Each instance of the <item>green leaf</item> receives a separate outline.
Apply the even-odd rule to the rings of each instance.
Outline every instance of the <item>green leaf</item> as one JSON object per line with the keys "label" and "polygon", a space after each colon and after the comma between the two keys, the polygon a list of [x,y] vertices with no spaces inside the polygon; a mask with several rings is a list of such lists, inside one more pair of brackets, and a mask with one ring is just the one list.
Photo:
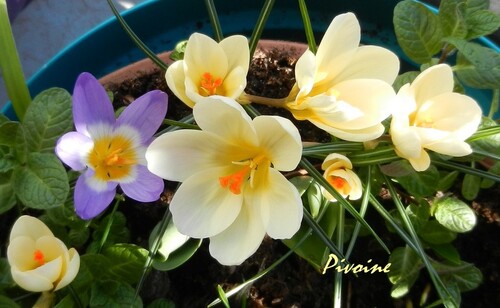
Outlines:
{"label": "green leaf", "polygon": [[11,287],[15,285],[15,283],[12,278],[11,273],[10,266],[7,259],[5,258],[0,258],[0,290],[5,289],[3,288]]}
{"label": "green leaf", "polygon": [[9,121],[0,124],[0,145],[5,145],[11,147],[15,144],[15,138],[12,136],[16,136],[18,127],[20,126],[20,122]]}
{"label": "green leaf", "polygon": [[429,219],[430,215],[430,207],[427,203],[423,201],[418,205],[411,203],[406,209],[406,211],[417,233],[420,228],[426,224]]}
{"label": "green leaf", "polygon": [[0,145],[0,173],[6,173],[12,170],[16,167],[18,163],[14,158],[12,155],[12,152],[8,147]]}
{"label": "green leaf", "polygon": [[466,232],[472,230],[476,223],[476,216],[471,208],[466,204],[460,200],[455,198],[450,197],[446,197],[436,201],[434,205],[435,209],[434,215],[437,221],[442,225],[448,229],[452,231],[461,233]]}
{"label": "green leaf", "polygon": [[131,283],[137,282],[141,276],[144,263],[145,264],[148,253],[147,249],[131,244],[116,244],[106,248],[103,252],[103,255],[109,258],[112,262],[111,266],[108,269],[108,273],[115,279]]}
{"label": "green leaf", "polygon": [[500,26],[500,17],[494,12],[490,10],[479,10],[475,12],[470,14],[466,18],[466,22],[468,30],[467,34],[466,39],[472,39],[491,34],[496,31],[497,31]]}
{"label": "green leaf", "polygon": [[394,27],[398,43],[409,58],[418,63],[422,64],[430,61],[434,55],[438,53],[443,45],[441,39],[443,36],[438,17],[422,4],[409,0],[398,2],[394,10],[394,15],[393,19]]}
{"label": "green leaf", "polygon": [[422,239],[431,244],[443,244],[452,242],[456,237],[456,233],[446,228],[437,221],[435,220],[430,220],[420,228],[418,234]]}
{"label": "green leaf", "polygon": [[225,308],[230,308],[229,302],[227,297],[224,291],[220,285],[218,283],[217,288],[217,290],[219,298],[223,304]]}
{"label": "green leaf", "polygon": [[500,54],[492,49],[464,40],[452,38],[446,38],[445,40],[456,47],[459,51],[457,58],[457,64],[454,68],[454,70],[460,80],[469,86],[481,89],[495,89],[500,88]]}
{"label": "green leaf", "polygon": [[483,278],[481,271],[472,264],[462,261],[460,265],[453,265],[438,263],[433,263],[433,265],[445,282],[447,284],[452,282],[456,283],[461,292],[469,291],[477,288],[480,284]]}
{"label": "green leaf", "polygon": [[160,236],[160,246],[158,252],[164,260],[168,259],[169,255],[176,250],[183,246],[189,239],[189,237],[180,233],[174,224],[172,220],[170,220],[163,234],[158,234],[162,222],[159,222],[155,227],[151,233],[149,237],[149,244],[150,250],[153,246],[156,238]]}
{"label": "green leaf", "polygon": [[4,213],[11,209],[11,208],[15,206],[16,202],[16,199],[15,194],[10,181],[11,177],[11,173],[0,173],[0,214]]}
{"label": "green leaf", "polygon": [[0,295],[0,307],[3,308],[19,308],[22,306],[19,306],[16,302],[9,298],[3,295]]}
{"label": "green leaf", "polygon": [[453,263],[458,265],[462,262],[460,258],[459,252],[457,250],[452,244],[448,243],[444,244],[436,245],[431,245],[432,250],[438,254],[440,256]]}
{"label": "green leaf", "polygon": [[[414,171],[416,170],[411,170],[411,174],[404,176],[396,177],[397,182],[406,189],[408,193],[416,197],[425,197],[433,195],[436,191],[437,186],[439,182],[439,172],[435,166],[431,165],[427,170],[420,172]],[[404,163],[409,163],[405,160]]]}
{"label": "green leaf", "polygon": [[176,308],[175,303],[170,300],[162,298],[155,300],[148,305],[147,308]]}
{"label": "green leaf", "polygon": [[299,193],[300,196],[302,196],[306,191],[309,187],[313,181],[313,178],[309,176],[297,176],[290,179],[289,182],[294,185]]}
{"label": "green leaf", "polygon": [[[474,151],[474,152],[478,152],[484,155],[487,155],[493,157],[500,157],[500,134],[494,134],[483,138],[472,141],[470,144]],[[480,124],[480,129],[489,127],[493,127],[497,126],[495,121],[486,117],[483,117],[481,125]]]}
{"label": "green leaf", "polygon": [[187,40],[185,40],[176,44],[176,45],[173,51],[172,51],[170,55],[170,59],[174,61],[183,60],[185,51],[187,44]]}
{"label": "green leaf", "polygon": [[393,87],[396,92],[398,92],[401,87],[406,84],[411,83],[412,83],[419,74],[421,72],[415,71],[409,71],[400,75],[399,74],[393,84]]}
{"label": "green leaf", "polygon": [[479,10],[489,9],[490,3],[490,1],[488,0],[467,0],[466,2],[467,6],[466,10],[466,14],[469,15]]}
{"label": "green leaf", "polygon": [[53,153],[58,138],[73,127],[72,116],[71,96],[66,90],[58,88],[51,88],[37,95],[28,109],[23,120],[22,124],[26,132],[27,149],[31,152],[40,152]]}
{"label": "green leaf", "polygon": [[171,270],[180,266],[190,259],[198,249],[201,245],[202,241],[201,239],[196,239],[190,238],[186,243],[176,250],[170,253],[168,259],[164,260],[153,260],[153,267],[158,270],[162,271],[166,271]]}
{"label": "green leaf", "polygon": [[408,293],[409,290],[415,282],[418,277],[420,269],[422,266],[422,262],[416,253],[410,247],[398,247],[391,254],[389,260],[391,264],[390,272],[388,274],[388,278],[393,285],[391,295],[394,298],[398,298],[403,296]]}
{"label": "green leaf", "polygon": [[12,186],[17,196],[25,206],[38,209],[47,209],[63,205],[69,192],[69,185],[66,170],[55,154],[45,153],[29,153],[27,160],[27,165],[18,167],[14,169],[12,181]]}
{"label": "green leaf", "polygon": [[100,281],[93,284],[92,285],[90,302],[90,306],[95,307],[107,307],[114,308],[129,307],[133,308],[138,307],[144,307],[141,298],[135,296],[135,290],[128,284],[122,281],[110,280]]}
{"label": "green leaf", "polygon": [[[130,238],[130,232],[126,225],[126,218],[122,212],[116,211],[113,216],[113,221],[106,240],[105,246],[110,245],[117,243],[124,243],[129,242]],[[88,246],[87,252],[97,252],[101,240],[103,236],[106,231],[107,221],[111,218],[111,214],[103,218],[100,222],[98,228],[94,231],[92,235],[93,241],[89,247]]]}
{"label": "green leaf", "polygon": [[27,144],[26,133],[24,127],[20,125],[17,130],[17,132],[15,136],[14,153],[16,160],[21,163],[26,163],[28,151],[27,150]]}
{"label": "green leaf", "polygon": [[415,173],[414,169],[408,161],[404,160],[400,160],[398,161],[392,162],[388,164],[380,166],[380,170],[386,175],[392,177],[400,177],[409,176]]}
{"label": "green leaf", "polygon": [[437,187],[437,191],[446,191],[450,189],[453,185],[459,174],[459,172],[457,171],[453,171],[451,172],[440,172],[440,178]]}
{"label": "green leaf", "polygon": [[475,199],[477,196],[480,190],[481,178],[477,176],[469,174],[465,174],[464,177],[462,184],[461,191],[462,194],[465,199],[470,201]]}
{"label": "green leaf", "polygon": [[443,36],[461,38],[465,38],[467,34],[467,26],[465,22],[466,6],[466,0],[442,0],[439,7],[439,11],[438,15],[440,24],[443,32]]}

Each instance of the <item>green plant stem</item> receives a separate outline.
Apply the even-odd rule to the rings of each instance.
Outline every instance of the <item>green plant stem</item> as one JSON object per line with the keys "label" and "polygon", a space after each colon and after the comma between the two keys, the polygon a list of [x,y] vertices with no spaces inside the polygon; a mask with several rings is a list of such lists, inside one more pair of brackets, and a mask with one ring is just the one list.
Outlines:
{"label": "green plant stem", "polygon": [[110,7],[114,15],[117,19],[120,25],[126,33],[140,50],[144,52],[148,58],[149,58],[158,66],[163,70],[166,70],[168,67],[166,63],[165,63],[145,44],[142,41],[128,25],[116,8],[112,0],[107,0],[108,4]]}
{"label": "green plant stem", "polygon": [[500,89],[496,89],[494,90],[493,91],[493,95],[490,109],[488,115],[489,118],[493,119],[495,113],[499,110],[500,104]]}
{"label": "green plant stem", "polygon": [[[176,125],[172,125],[158,132],[153,137],[157,137],[167,132],[171,132],[177,130],[182,127],[189,128],[185,126],[187,125],[191,125],[194,121],[194,119],[193,114],[189,114],[189,115],[185,117],[178,121],[175,121]],[[172,121],[174,120],[170,120],[166,119],[164,121]],[[196,126],[196,130],[200,128]],[[168,123],[163,122],[167,125]],[[183,123],[185,124],[180,124]]]}
{"label": "green plant stem", "polygon": [[500,134],[500,125],[496,125],[498,126],[492,126],[484,128],[479,130],[466,140],[467,142],[471,142],[485,138],[498,134]]}
{"label": "green plant stem", "polygon": [[384,147],[377,149],[373,150],[369,150],[358,153],[353,154],[349,156],[349,158],[354,166],[358,166],[375,165],[383,164],[395,161],[401,159],[401,158],[397,156],[395,152],[393,147]]}
{"label": "green plant stem", "polygon": [[252,57],[256,49],[258,42],[259,41],[266,22],[268,18],[274,4],[275,0],[266,0],[255,25],[249,41],[250,56]]}
{"label": "green plant stem", "polygon": [[299,0],[299,6],[304,26],[306,37],[308,43],[308,47],[315,55],[317,50],[317,45],[315,41],[314,33],[312,27],[312,26],[305,1],[306,0]]}
{"label": "green plant stem", "polygon": [[176,126],[177,127],[187,129],[194,129],[198,130],[201,129],[197,125],[184,122],[180,121],[173,120],[169,119],[164,119],[163,122],[164,125]]}
{"label": "green plant stem", "polygon": [[341,153],[345,153],[359,151],[363,150],[363,143],[345,142],[341,141],[341,142],[326,143],[304,147],[302,153],[305,156],[309,156],[321,154]]}
{"label": "green plant stem", "polygon": [[303,218],[312,230],[323,242],[329,249],[330,251],[336,255],[341,259],[345,259],[344,255],[338,247],[333,243],[329,237],[321,227],[314,219],[308,211],[304,207],[303,211],[304,215]]}
{"label": "green plant stem", "polygon": [[[341,271],[335,271],[334,277],[334,281],[333,298],[334,308],[342,308],[342,294],[343,280],[343,276]],[[336,244],[341,253],[343,251],[345,219],[345,209],[341,206],[339,209],[337,225],[336,230]],[[343,257],[346,258],[348,257]]]}
{"label": "green plant stem", "polygon": [[492,180],[496,182],[500,182],[500,176],[489,172],[486,172],[473,168],[460,164],[447,161],[442,161],[437,159],[433,159],[432,162],[434,165],[444,167],[448,169],[451,169],[459,171],[464,173],[473,175]]}
{"label": "green plant stem", "polygon": [[115,201],[116,200],[111,213],[109,214],[109,218],[105,227],[103,235],[101,239],[98,251],[98,253],[100,253],[107,239],[112,225],[114,220],[114,215],[121,201],[125,201],[122,195],[118,195],[115,197]]}
{"label": "green plant stem", "polygon": [[31,97],[25,80],[23,71],[16,47],[8,15],[6,1],[4,0],[0,0],[0,67],[0,71],[3,76],[6,89],[14,110],[19,120],[23,119],[27,109],[31,102]]}
{"label": "green plant stem", "polygon": [[218,42],[220,42],[224,37],[222,31],[222,30],[218,16],[213,0],[205,0],[205,4],[207,9],[208,14],[212,27],[214,34],[214,39]]}
{"label": "green plant stem", "polygon": [[83,308],[84,307],[79,297],[77,292],[76,292],[71,284],[69,286],[68,284],[68,289],[76,305],[76,307],[81,308]]}
{"label": "green plant stem", "polygon": [[440,277],[432,265],[423,248],[418,236],[408,215],[406,211],[404,206],[398,196],[398,194],[394,186],[390,180],[387,176],[383,175],[384,177],[384,181],[389,189],[390,193],[402,220],[403,224],[408,232],[416,249],[414,250],[421,258],[425,265],[433,283],[436,288],[439,295],[443,302],[446,307],[458,307],[453,298],[449,293]]}

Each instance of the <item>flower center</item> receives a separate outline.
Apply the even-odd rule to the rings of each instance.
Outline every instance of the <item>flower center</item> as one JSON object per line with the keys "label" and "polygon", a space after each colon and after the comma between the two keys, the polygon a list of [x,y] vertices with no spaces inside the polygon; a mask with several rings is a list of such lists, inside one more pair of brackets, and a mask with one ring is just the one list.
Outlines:
{"label": "flower center", "polygon": [[221,86],[222,84],[222,80],[220,77],[216,78],[215,79],[213,75],[208,72],[206,72],[202,75],[201,80],[201,89],[207,96],[214,95],[216,94],[217,88]]}
{"label": "flower center", "polygon": [[34,261],[40,265],[38,266],[41,266],[45,264],[44,257],[44,255],[42,251],[37,249],[34,253],[33,256]]}
{"label": "flower center", "polygon": [[331,175],[333,176],[331,176],[327,178],[328,184],[329,182],[331,186],[340,193],[344,195],[348,195],[350,190],[350,186],[346,180],[344,178]]}
{"label": "flower center", "polygon": [[264,155],[260,155],[252,159],[241,162],[232,162],[235,164],[245,166],[241,168],[241,169],[234,173],[229,175],[219,177],[219,182],[222,187],[225,188],[227,187],[232,193],[237,195],[241,194],[241,186],[246,180],[250,179],[250,185],[253,185],[254,174],[258,167],[265,159]]}
{"label": "flower center", "polygon": [[131,167],[137,163],[137,156],[131,140],[120,135],[114,136],[107,136],[95,141],[94,146],[88,157],[90,167],[94,169],[96,178],[105,181],[118,180],[128,176],[131,171]]}

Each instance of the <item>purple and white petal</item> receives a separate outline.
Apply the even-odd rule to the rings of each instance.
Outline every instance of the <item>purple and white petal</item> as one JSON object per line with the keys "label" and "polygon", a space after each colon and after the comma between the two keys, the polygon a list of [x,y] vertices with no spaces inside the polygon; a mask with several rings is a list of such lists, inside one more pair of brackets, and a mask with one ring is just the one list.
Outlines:
{"label": "purple and white petal", "polygon": [[163,179],[153,174],[148,170],[146,166],[138,165],[136,168],[136,178],[134,182],[123,184],[119,184],[125,194],[129,197],[135,200],[142,202],[150,202],[155,201],[159,199],[160,195],[163,191],[164,185]]}
{"label": "purple and white petal", "polygon": [[78,171],[84,170],[86,167],[85,158],[93,146],[93,141],[88,137],[78,132],[69,132],[59,138],[56,145],[55,150],[56,154],[62,162],[63,162],[67,165],[72,169]]}
{"label": "purple and white petal", "polygon": [[116,123],[118,126],[125,125],[135,127],[141,134],[142,143],[148,142],[156,131],[157,131],[166,115],[168,103],[168,97],[166,93],[158,90],[154,90],[147,93],[138,98],[127,107],[120,115]]}
{"label": "purple and white petal", "polygon": [[87,126],[89,125],[102,123],[112,125],[115,123],[114,109],[106,92],[102,86],[94,76],[89,73],[82,73],[79,76],[75,84],[73,95],[73,117],[76,130],[81,133],[87,135]]}
{"label": "purple and white petal", "polygon": [[92,172],[86,172],[79,177],[75,185],[74,200],[76,213],[81,218],[85,220],[91,219],[97,216],[107,208],[114,198],[116,191],[116,184],[108,183],[111,185],[107,185],[107,189],[101,191],[97,191],[88,184],[88,178]]}

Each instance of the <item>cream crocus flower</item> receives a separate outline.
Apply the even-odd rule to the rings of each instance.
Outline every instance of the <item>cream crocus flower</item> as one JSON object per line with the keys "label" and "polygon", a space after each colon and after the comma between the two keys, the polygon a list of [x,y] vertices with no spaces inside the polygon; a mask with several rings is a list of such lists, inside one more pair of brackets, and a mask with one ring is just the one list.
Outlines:
{"label": "cream crocus flower", "polygon": [[296,83],[289,96],[290,101],[286,106],[298,120],[308,120],[318,127],[339,138],[351,141],[367,141],[375,139],[384,132],[384,126],[380,123],[390,115],[391,104],[395,93],[391,86],[399,71],[399,61],[396,55],[387,49],[376,46],[359,46],[360,40],[360,25],[354,14],[348,13],[335,17],[328,28],[315,55],[309,49],[298,59],[295,69]]}
{"label": "cream crocus flower", "polygon": [[236,99],[241,95],[246,86],[246,77],[250,61],[248,41],[244,36],[238,35],[231,36],[224,39],[218,43],[209,37],[199,33],[194,33],[190,37],[187,43],[183,60],[176,61],[168,67],[165,75],[167,84],[174,94],[188,106],[193,107],[195,103],[204,97],[215,95],[220,95]]}
{"label": "cream crocus flower", "polygon": [[146,151],[146,158],[149,170],[155,174],[168,180],[183,182],[172,199],[170,206],[174,223],[181,233],[194,238],[210,238],[210,252],[221,264],[230,265],[240,264],[257,250],[266,233],[271,237],[277,239],[291,238],[298,230],[302,219],[302,205],[300,197],[296,189],[279,171],[290,171],[296,168],[301,158],[302,148],[300,136],[297,129],[289,120],[276,116],[258,116],[252,120],[237,102],[228,98],[214,96],[198,102],[193,109],[194,117],[201,130],[182,130],[163,134],[153,141]]}
{"label": "cream crocus flower", "polygon": [[416,171],[425,171],[430,166],[430,158],[426,149],[442,154],[457,157],[464,156],[472,153],[471,146],[464,141],[476,131],[481,120],[482,111],[478,104],[468,96],[453,92],[454,83],[452,69],[447,64],[440,64],[427,69],[418,76],[411,84],[407,84],[401,87],[397,95],[397,101],[391,122],[390,133],[397,154],[409,161]]}
{"label": "cream crocus flower", "polygon": [[[340,154],[335,153],[328,155],[322,164],[322,169],[325,171],[323,176],[336,191],[345,198],[352,200],[356,200],[360,198],[362,194],[362,184],[359,178],[352,170],[352,163],[348,158]],[[324,189],[322,190],[324,197],[331,201],[337,201],[328,191]]]}
{"label": "cream crocus flower", "polygon": [[11,273],[14,280],[20,287],[26,290],[34,292],[56,291],[68,285],[76,276],[78,272],[80,264],[80,258],[78,252],[73,248],[68,250],[66,246],[62,241],[55,237],[48,227],[38,219],[27,215],[18,218],[11,230],[10,237],[10,242],[7,251],[7,256],[11,269]]}

